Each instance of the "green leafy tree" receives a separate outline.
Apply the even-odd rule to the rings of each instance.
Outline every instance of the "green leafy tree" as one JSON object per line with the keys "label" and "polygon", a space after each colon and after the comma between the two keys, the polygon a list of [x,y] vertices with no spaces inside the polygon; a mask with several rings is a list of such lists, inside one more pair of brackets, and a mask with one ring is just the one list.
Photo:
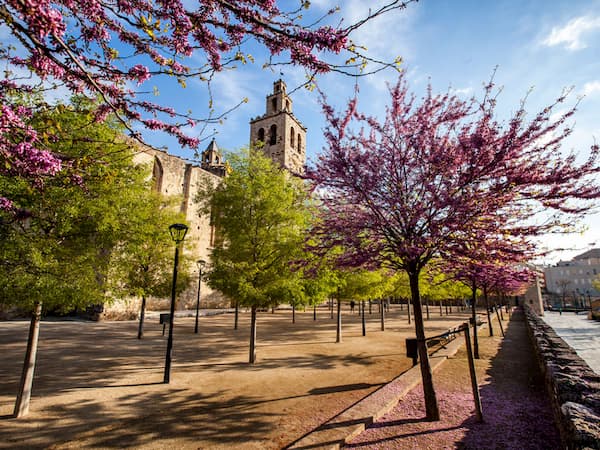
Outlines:
{"label": "green leafy tree", "polygon": [[[133,165],[131,148],[120,136],[120,129],[110,120],[101,125],[93,121],[94,110],[89,103],[76,99],[71,104],[52,107],[37,105],[35,114],[28,125],[35,129],[49,150],[60,156],[68,168],[58,176],[39,181],[36,186],[19,177],[0,175],[0,190],[17,199],[21,210],[0,213],[0,301],[2,307],[16,307],[24,311],[33,311],[32,323],[20,391],[15,409],[16,417],[27,414],[33,373],[42,303],[47,311],[63,312],[106,302],[107,279],[111,257],[118,245],[137,233],[127,219],[144,204],[148,190],[148,171],[144,168]],[[23,103],[37,101],[33,99],[19,99]]]}
{"label": "green leafy tree", "polygon": [[[111,292],[115,294],[133,295],[141,297],[141,302],[138,332],[138,339],[142,339],[147,296],[165,297],[170,294],[172,285],[173,243],[169,236],[168,228],[169,224],[185,222],[185,218],[183,214],[175,210],[174,199],[167,199],[157,193],[147,189],[139,193],[142,201],[127,215],[126,219],[128,226],[132,231],[113,254],[110,270]],[[179,290],[183,289],[190,281],[188,266],[184,257],[178,271],[177,286]]]}
{"label": "green leafy tree", "polygon": [[336,273],[331,268],[325,267],[320,267],[315,270],[305,271],[303,272],[304,289],[307,304],[313,307],[313,320],[317,320],[317,306],[328,300],[336,291],[338,280]]}
{"label": "green leafy tree", "polygon": [[592,281],[592,286],[598,291],[600,291],[600,275],[597,275]]}
{"label": "green leafy tree", "polygon": [[201,187],[197,198],[205,214],[210,214],[222,237],[211,252],[212,266],[208,272],[208,284],[231,298],[239,305],[250,307],[252,312],[249,363],[255,363],[256,327],[256,314],[258,309],[277,303],[277,298],[284,290],[298,292],[301,288],[295,285],[295,280],[300,284],[301,278],[294,275],[293,262],[299,260],[310,216],[309,195],[302,182],[276,166],[261,151],[245,150],[228,158],[232,171],[218,186],[208,183]]}

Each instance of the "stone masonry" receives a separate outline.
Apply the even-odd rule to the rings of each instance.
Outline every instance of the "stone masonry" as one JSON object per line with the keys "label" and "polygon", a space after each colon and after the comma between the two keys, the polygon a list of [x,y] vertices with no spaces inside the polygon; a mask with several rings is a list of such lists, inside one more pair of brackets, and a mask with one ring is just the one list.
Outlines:
{"label": "stone masonry", "polygon": [[286,91],[286,84],[281,80],[274,82],[273,93],[266,97],[266,110],[265,114],[250,121],[250,143],[252,147],[260,148],[275,162],[295,174],[303,174],[306,161],[306,129],[292,113],[292,101]]}
{"label": "stone masonry", "polygon": [[526,306],[526,315],[529,332],[553,407],[555,417],[564,447],[569,450],[600,449],[600,375],[594,372],[584,360],[580,358],[570,346],[562,339],[530,308]]}

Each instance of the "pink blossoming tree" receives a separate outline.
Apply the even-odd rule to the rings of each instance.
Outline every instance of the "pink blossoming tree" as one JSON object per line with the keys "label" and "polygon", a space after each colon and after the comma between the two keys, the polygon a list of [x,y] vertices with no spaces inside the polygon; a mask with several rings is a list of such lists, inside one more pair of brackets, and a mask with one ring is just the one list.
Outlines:
{"label": "pink blossoming tree", "polygon": [[[327,119],[324,151],[309,174],[324,205],[321,233],[329,239],[328,245],[338,245],[346,250],[337,262],[350,266],[383,266],[406,272],[409,279],[427,415],[432,421],[440,418],[426,346],[418,274],[435,258],[451,260],[455,255],[455,249],[467,243],[474,247],[491,236],[511,237],[532,236],[559,229],[571,219],[573,214],[583,214],[600,194],[600,187],[595,177],[600,171],[598,163],[598,147],[594,145],[586,161],[578,163],[575,153],[561,158],[560,144],[570,131],[566,122],[574,113],[574,108],[554,119],[555,112],[565,100],[563,96],[528,120],[524,101],[506,123],[497,119],[495,91],[492,82],[487,85],[482,99],[463,100],[450,94],[434,95],[430,87],[420,102],[409,91],[402,77],[390,90],[390,104],[382,121],[358,112],[356,98],[352,99],[344,112],[338,113],[324,101],[324,112]],[[537,221],[537,213],[553,208],[558,214],[550,221]]]}
{"label": "pink blossoming tree", "polygon": [[[110,113],[116,115],[131,134],[139,138],[134,124],[175,135],[182,146],[197,148],[202,130],[192,137],[183,132],[184,127],[204,126],[219,120],[225,113],[214,112],[211,99],[205,116],[197,117],[145,99],[153,89],[141,90],[143,84],[152,79],[168,77],[184,87],[189,79],[199,80],[208,86],[215,72],[255,60],[246,50],[257,43],[265,48],[270,56],[264,66],[291,64],[306,67],[309,81],[316,74],[333,71],[353,74],[368,63],[373,63],[371,72],[395,65],[370,58],[351,39],[352,32],[373,18],[403,8],[412,1],[391,0],[376,10],[368,10],[363,20],[345,27],[324,25],[337,10],[333,9],[317,20],[302,17],[310,6],[310,1],[282,2],[271,0],[200,0],[194,3],[181,0],[5,0],[0,3],[0,25],[8,29],[13,38],[0,43],[0,61],[6,64],[5,78],[0,81],[0,171],[40,180],[61,170],[61,156],[49,152],[41,145],[36,132],[26,124],[33,112],[11,102],[15,93],[32,90],[32,74],[49,85],[60,85],[74,93],[100,99],[95,119],[102,121]],[[7,210],[13,207],[12,200],[0,196],[0,208]]]}

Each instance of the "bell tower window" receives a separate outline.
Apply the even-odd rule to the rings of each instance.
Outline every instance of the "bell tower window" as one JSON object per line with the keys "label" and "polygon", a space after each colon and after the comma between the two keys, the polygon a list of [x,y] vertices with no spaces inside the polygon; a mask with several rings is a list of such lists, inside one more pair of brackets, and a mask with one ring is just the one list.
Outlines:
{"label": "bell tower window", "polygon": [[277,141],[277,127],[274,123],[270,128],[270,135],[269,144],[271,145],[275,145]]}
{"label": "bell tower window", "polygon": [[260,128],[258,131],[258,138],[257,136],[258,141],[263,142],[264,144],[265,140],[265,132],[264,128]]}
{"label": "bell tower window", "polygon": [[298,133],[297,140],[297,149],[298,153],[301,153],[302,145],[302,139],[300,133]]}
{"label": "bell tower window", "polygon": [[290,134],[290,145],[293,149],[295,145],[295,132],[293,127],[291,127]]}

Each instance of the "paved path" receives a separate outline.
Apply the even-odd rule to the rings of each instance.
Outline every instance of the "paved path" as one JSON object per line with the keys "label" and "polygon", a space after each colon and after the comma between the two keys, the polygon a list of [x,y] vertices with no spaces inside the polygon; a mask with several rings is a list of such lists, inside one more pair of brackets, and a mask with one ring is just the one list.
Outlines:
{"label": "paved path", "polygon": [[590,320],[583,314],[576,314],[572,312],[563,312],[562,315],[558,312],[552,312],[546,311],[542,319],[555,330],[557,334],[569,344],[577,353],[596,373],[600,374],[600,321]]}
{"label": "paved path", "polygon": [[439,421],[431,422],[425,419],[422,388],[420,384],[401,399],[397,406],[347,443],[344,448],[371,450],[457,449],[468,450],[499,449],[506,450],[552,450],[561,448],[558,432],[554,424],[550,402],[547,397],[528,335],[522,311],[515,311],[510,321],[504,323],[507,337],[499,336],[497,326],[494,337],[489,336],[485,325],[480,329],[479,350],[480,358],[475,361],[484,422],[478,422],[475,417],[473,396],[468,373],[465,348],[461,347],[455,356],[449,358],[433,375],[441,416]]}

